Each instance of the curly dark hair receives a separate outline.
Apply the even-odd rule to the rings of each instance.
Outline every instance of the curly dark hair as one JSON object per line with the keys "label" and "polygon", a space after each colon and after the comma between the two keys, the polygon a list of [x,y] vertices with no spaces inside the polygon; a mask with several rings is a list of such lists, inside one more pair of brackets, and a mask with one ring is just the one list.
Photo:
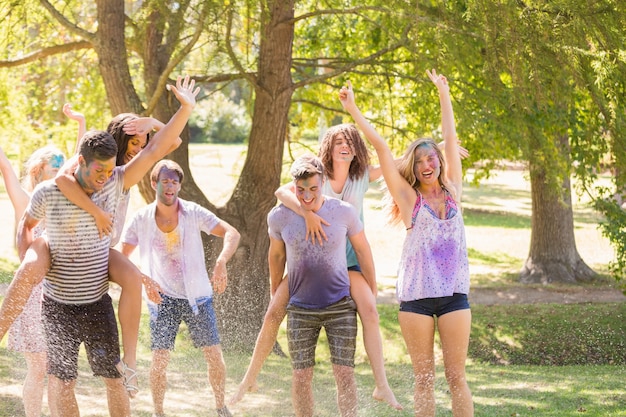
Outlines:
{"label": "curly dark hair", "polygon": [[353,124],[346,123],[344,124],[336,125],[329,128],[325,133],[320,145],[319,155],[325,167],[327,178],[334,179],[332,155],[333,142],[337,135],[342,134],[350,144],[356,154],[351,163],[349,170],[349,177],[352,179],[360,178],[364,176],[370,165],[370,156],[367,148],[357,129]]}

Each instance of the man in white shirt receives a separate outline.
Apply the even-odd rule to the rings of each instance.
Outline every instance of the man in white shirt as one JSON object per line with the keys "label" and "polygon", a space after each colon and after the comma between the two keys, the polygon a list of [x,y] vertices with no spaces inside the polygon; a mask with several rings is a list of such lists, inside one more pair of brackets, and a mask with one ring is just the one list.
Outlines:
{"label": "man in white shirt", "polygon": [[[151,346],[153,355],[150,377],[155,417],[165,416],[163,406],[166,387],[166,370],[180,323],[185,320],[195,346],[202,349],[207,362],[209,381],[214,393],[218,417],[232,416],[224,403],[226,369],[221,349],[212,302],[213,288],[219,294],[225,290],[227,279],[226,264],[236,251],[240,236],[236,229],[207,210],[195,203],[178,198],[183,178],[182,168],[170,159],[157,162],[151,173],[151,183],[156,192],[156,200],[135,214],[123,235],[122,253],[128,256],[139,246],[141,269],[159,284],[163,292],[161,305],[148,303],[150,314]],[[201,231],[223,238],[223,248],[218,256],[210,279],[207,273]]]}

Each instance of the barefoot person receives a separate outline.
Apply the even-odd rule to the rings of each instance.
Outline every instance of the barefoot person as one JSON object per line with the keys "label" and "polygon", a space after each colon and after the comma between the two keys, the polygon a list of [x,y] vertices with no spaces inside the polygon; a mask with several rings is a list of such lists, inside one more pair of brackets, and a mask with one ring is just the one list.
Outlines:
{"label": "barefoot person", "polygon": [[[162,301],[160,305],[149,303],[150,317],[151,348],[153,353],[150,379],[155,417],[164,416],[164,400],[166,388],[166,371],[181,321],[186,323],[195,347],[201,348],[207,364],[209,383],[213,389],[218,417],[232,416],[224,403],[226,372],[212,302],[213,290],[211,283],[219,295],[225,290],[227,282],[226,264],[236,251],[240,237],[238,232],[230,225],[199,205],[179,198],[183,174],[182,168],[171,160],[162,160],[157,163],[151,173],[151,184],[156,192],[156,201],[136,213],[129,224],[122,239],[122,253],[128,257],[139,245],[142,270],[156,280],[162,289]],[[223,238],[223,248],[217,257],[211,280],[207,274],[201,232]]]}
{"label": "barefoot person", "polygon": [[313,416],[314,410],[312,383],[316,344],[321,328],[326,329],[338,394],[337,399],[340,416],[357,416],[356,380],[354,374],[354,356],[356,345],[356,305],[350,296],[350,282],[345,251],[347,240],[351,242],[364,278],[371,289],[375,284],[375,272],[371,251],[356,209],[348,203],[323,195],[324,168],[320,159],[313,156],[304,156],[295,161],[291,169],[297,197],[303,210],[314,211],[329,224],[323,226],[327,239],[322,246],[305,239],[307,230],[304,217],[281,204],[268,214],[270,248],[268,257],[272,295],[276,292],[283,279],[286,264],[289,272],[288,286],[289,300],[287,309],[288,325],[287,335],[293,371],[292,386],[292,400],[297,417]]}
{"label": "barefoot person", "polygon": [[442,115],[442,129],[445,151],[443,155],[432,139],[420,139],[412,143],[398,164],[394,160],[390,150],[385,141],[366,120],[356,105],[351,85],[342,88],[339,95],[342,104],[376,150],[391,198],[390,211],[393,220],[404,224],[407,231],[400,262],[397,286],[397,295],[400,302],[399,323],[412,362],[415,382],[414,404],[416,416],[435,416],[434,380],[435,362],[433,351],[435,324],[441,340],[445,373],[452,399],[452,412],[455,417],[473,416],[474,409],[471,393],[465,377],[465,369],[471,324],[471,314],[468,298],[470,280],[464,228],[461,210],[462,182],[461,160],[457,146],[457,139],[449,88],[446,78],[432,70],[427,74],[438,89]]}
{"label": "barefoot person", "polygon": [[[324,195],[340,199],[353,205],[357,209],[361,221],[363,221],[363,201],[370,182],[378,179],[381,174],[380,168],[369,165],[369,154],[363,140],[354,126],[350,124],[343,124],[329,128],[322,139],[319,155],[324,164],[325,178],[322,191]],[[379,327],[379,319],[376,303],[377,288],[375,282],[371,285],[365,280],[350,242],[348,240],[346,250],[348,275],[350,279],[350,293],[356,304],[363,328],[364,344],[373,372],[375,383],[373,398],[379,401],[384,401],[394,408],[402,409],[388,383],[384,366],[382,340]],[[270,353],[275,343],[279,327],[286,313],[286,307],[289,299],[287,278],[285,278],[275,292],[268,307],[261,330],[258,336],[252,358],[245,375],[236,393],[231,400],[231,404],[239,401],[247,391],[256,389],[256,378],[260,372],[264,361]],[[307,226],[307,237],[312,243],[323,245],[327,238],[321,224],[328,225],[327,221],[311,210],[304,210],[296,197],[293,182],[278,188],[276,195],[280,202],[304,218]]]}
{"label": "barefoot person", "polygon": [[[17,318],[9,330],[8,347],[12,350],[23,353],[27,369],[22,392],[22,399],[26,417],[37,417],[41,416],[45,383],[46,367],[46,345],[41,320],[41,308],[42,284],[40,283],[33,290],[22,312]],[[40,182],[53,178],[65,161],[65,157],[60,150],[52,146],[46,146],[35,151],[26,162],[24,166],[25,176],[21,184],[3,150],[0,147],[0,168],[8,195],[14,208],[14,212],[17,224],[23,215],[30,200],[30,194]],[[34,232],[36,237],[40,236],[44,231],[44,227],[38,227]]]}
{"label": "barefoot person", "polygon": [[[116,158],[116,165],[125,168],[124,189],[115,212],[108,212],[90,199],[74,177],[74,172],[77,166],[76,157],[64,167],[55,180],[58,187],[71,202],[90,213],[94,217],[100,236],[110,235],[111,246],[117,243],[123,227],[130,196],[129,189],[141,180],[153,164],[182,143],[179,137],[196,103],[195,98],[200,90],[194,87],[195,82],[188,77],[178,77],[176,85],[167,85],[182,105],[166,125],[151,118],[140,118],[135,115],[126,113],[116,116],[110,123],[107,130],[116,140],[118,152]],[[160,301],[158,286],[116,250],[111,249],[109,256],[109,278],[122,287],[118,312],[121,326],[124,351],[124,357],[118,364],[118,369],[124,378],[124,384],[129,396],[133,397],[138,391],[136,368],[136,348],[139,330],[142,281],[149,297],[154,301]],[[44,277],[50,266],[50,252],[45,238],[38,238],[31,245],[31,256],[18,269],[0,311],[0,339],[18,314],[32,290]],[[84,117],[64,105],[64,111],[70,118],[79,122],[79,140],[85,129]],[[153,128],[158,131],[148,143],[148,134]]]}
{"label": "barefoot person", "polygon": [[[52,261],[43,284],[42,318],[48,356],[49,398],[50,408],[54,416],[72,417],[79,415],[74,389],[78,371],[78,354],[80,345],[84,343],[93,374],[103,378],[106,386],[110,416],[121,417],[130,416],[130,404],[116,365],[119,361],[119,342],[112,302],[108,294],[108,272],[109,238],[100,239],[94,219],[85,211],[68,201],[52,181],[46,181],[37,186],[18,227],[18,251],[27,263],[34,254],[30,247],[33,240],[33,233],[39,222],[44,222]],[[115,168],[117,145],[111,135],[102,131],[93,131],[86,133],[79,150],[79,165],[75,173],[77,181],[88,195],[105,209],[114,212],[124,184],[124,169]]]}

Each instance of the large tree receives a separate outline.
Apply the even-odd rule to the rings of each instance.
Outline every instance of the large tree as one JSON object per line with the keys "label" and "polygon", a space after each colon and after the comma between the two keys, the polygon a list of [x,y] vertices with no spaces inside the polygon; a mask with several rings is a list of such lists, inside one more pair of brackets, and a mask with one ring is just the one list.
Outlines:
{"label": "large tree", "polygon": [[[616,57],[616,39],[624,39],[615,23],[624,18],[624,10],[615,1],[542,1],[494,2],[477,0],[450,4],[446,9],[445,18],[454,29],[446,35],[451,56],[456,58],[460,72],[481,72],[480,82],[466,89],[468,101],[478,101],[476,114],[484,123],[477,127],[481,133],[490,130],[495,141],[507,143],[506,148],[517,147],[519,158],[527,164],[531,185],[532,202],[531,243],[528,257],[519,276],[523,282],[580,282],[590,280],[595,274],[582,259],[577,251],[574,236],[570,177],[575,173],[581,178],[591,178],[607,148],[605,131],[615,124],[615,117],[602,118],[602,107],[608,110],[605,101],[609,96],[595,88],[610,67],[602,58],[606,53]],[[484,118],[485,112],[498,116]]]}
{"label": "large tree", "polygon": [[[188,136],[185,132],[183,145],[171,155],[185,169],[186,179],[181,196],[199,202],[235,226],[242,234],[239,250],[229,266],[230,283],[225,294],[215,298],[225,346],[253,346],[269,297],[269,287],[266,257],[268,246],[266,215],[275,203],[274,191],[280,184],[284,143],[289,134],[289,113],[294,92],[325,81],[361,66],[373,67],[407,42],[406,35],[413,22],[390,7],[362,5],[343,9],[344,2],[318,11],[315,2],[301,2],[297,16],[295,0],[266,1],[262,2],[159,1],[125,2],[121,0],[98,0],[94,7],[81,8],[81,2],[65,2],[62,6],[47,0],[31,0],[22,4],[23,9],[32,12],[43,6],[49,17],[72,35],[60,45],[50,41],[31,54],[32,59],[40,59],[55,53],[87,49],[95,50],[111,113],[130,112],[152,115],[166,121],[175,110],[176,104],[164,94],[164,87],[174,70],[185,70],[184,62],[192,54],[197,64],[200,55],[206,58],[205,68],[193,78],[208,84],[238,79],[247,81],[254,92],[252,125],[245,162],[233,193],[223,208],[211,204],[193,180],[188,161]],[[371,45],[356,38],[350,48],[354,56],[345,59],[346,45],[341,48],[341,42],[349,40],[355,27],[375,33],[377,41]],[[300,39],[301,55],[294,60],[294,37],[296,25],[321,33],[317,39]],[[26,63],[18,59],[5,59],[0,66],[11,66]],[[152,200],[152,192],[144,183],[141,191],[148,201]],[[318,43],[323,37],[335,46],[325,51],[325,45]],[[207,251],[210,266],[213,241],[207,240]],[[395,33],[398,23],[384,27],[394,20],[405,23],[403,28]],[[342,30],[324,32],[331,24]],[[124,3],[130,6],[124,14]],[[306,47],[309,40],[315,45]]]}

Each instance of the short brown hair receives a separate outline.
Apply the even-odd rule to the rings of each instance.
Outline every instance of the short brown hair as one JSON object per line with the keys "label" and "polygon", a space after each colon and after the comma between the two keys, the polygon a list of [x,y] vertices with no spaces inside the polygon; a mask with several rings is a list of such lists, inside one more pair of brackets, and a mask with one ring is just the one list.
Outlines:
{"label": "short brown hair", "polygon": [[179,164],[172,160],[164,159],[157,162],[153,168],[151,172],[150,177],[152,183],[158,183],[158,177],[160,173],[163,169],[171,170],[176,172],[179,178],[179,182],[182,183],[184,178],[183,170]]}
{"label": "short brown hair", "polygon": [[290,173],[294,181],[303,179],[307,179],[314,176],[319,174],[324,179],[324,167],[321,159],[311,154],[307,154],[296,159],[291,166]]}

